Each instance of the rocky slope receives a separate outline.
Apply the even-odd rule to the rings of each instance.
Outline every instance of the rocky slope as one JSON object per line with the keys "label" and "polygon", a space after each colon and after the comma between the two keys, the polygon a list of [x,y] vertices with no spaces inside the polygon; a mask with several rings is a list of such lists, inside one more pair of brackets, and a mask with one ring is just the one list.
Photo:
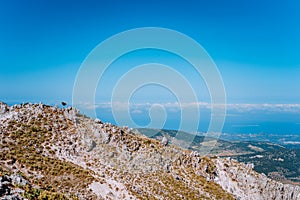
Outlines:
{"label": "rocky slope", "polygon": [[[209,152],[210,156],[216,155],[220,157],[230,157],[244,163],[253,163],[255,171],[266,174],[270,178],[285,183],[300,185],[300,173],[299,169],[300,163],[300,149],[289,149],[280,145],[263,141],[230,141],[219,139],[215,142],[215,138],[204,137],[203,135],[192,135],[186,132],[181,132],[182,135],[191,135],[188,137],[195,137],[189,148],[191,150],[200,152],[206,145],[214,144],[214,148]],[[177,131],[175,130],[163,130],[140,128],[138,130],[143,134],[154,139],[162,140],[163,137],[167,139],[170,144],[178,144]]]}
{"label": "rocky slope", "polygon": [[40,104],[23,104],[10,107],[0,102],[0,198],[5,199],[117,199],[252,199],[300,199],[300,189],[296,186],[282,184],[271,180],[264,176],[253,171],[251,166],[244,165],[230,159],[201,157],[196,151],[183,150],[164,141],[150,139],[127,127],[118,127],[108,123],[104,123],[98,119],[93,120],[80,114],[76,109],[70,107],[61,109]]}

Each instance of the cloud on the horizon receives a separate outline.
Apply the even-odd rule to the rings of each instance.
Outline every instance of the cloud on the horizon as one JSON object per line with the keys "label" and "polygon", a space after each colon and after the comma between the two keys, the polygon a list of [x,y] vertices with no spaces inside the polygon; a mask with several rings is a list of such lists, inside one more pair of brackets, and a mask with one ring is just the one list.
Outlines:
{"label": "cloud on the horizon", "polygon": [[[153,106],[160,106],[164,108],[170,112],[178,112],[183,109],[194,109],[198,107],[200,110],[205,109],[209,110],[214,106],[207,102],[202,102],[180,103],[176,102],[158,103],[152,104],[154,103],[138,103],[116,102],[113,103],[109,102],[105,102],[103,103],[98,103],[94,105],[90,104],[81,104],[80,107],[87,109],[111,109],[113,105],[115,110],[125,110],[129,108],[133,113],[141,113],[146,110],[148,110]],[[225,104],[227,111],[240,112],[238,113],[250,112],[254,112],[287,113],[300,113],[300,104]],[[220,107],[224,107],[224,104],[215,104],[214,107],[216,108]]]}

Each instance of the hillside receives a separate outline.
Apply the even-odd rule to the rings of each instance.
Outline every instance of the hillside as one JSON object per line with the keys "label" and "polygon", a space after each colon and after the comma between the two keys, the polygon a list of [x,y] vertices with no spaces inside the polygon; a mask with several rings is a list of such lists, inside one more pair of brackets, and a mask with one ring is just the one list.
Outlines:
{"label": "hillside", "polygon": [[[275,180],[296,184],[300,184],[300,173],[299,169],[300,163],[300,149],[290,149],[280,145],[262,141],[230,141],[218,139],[215,144],[210,154],[212,156],[216,155],[222,157],[230,157],[235,159],[240,162],[247,163],[254,163],[254,170],[260,173],[264,173],[269,177]],[[152,138],[160,140],[164,137],[168,139],[169,143],[178,143],[178,140],[176,138],[177,131],[173,130],[165,130],[147,129],[139,129],[140,133],[150,136]],[[211,141],[215,141],[216,139],[207,137],[204,143],[204,136],[196,135],[194,140],[189,149],[200,153],[200,151],[204,144],[209,145]],[[190,133],[184,133],[186,135]]]}
{"label": "hillside", "polygon": [[157,199],[277,199],[300,199],[300,188],[292,185],[279,183],[255,172],[250,165],[241,164],[231,159],[202,157],[195,151],[185,150],[158,140],[148,138],[127,127],[118,127],[109,123],[105,123],[98,119],[93,120],[79,113],[76,109],[71,107],[62,109],[41,104],[27,104],[15,105],[10,107],[0,102],[0,168],[0,199],[7,199]]}

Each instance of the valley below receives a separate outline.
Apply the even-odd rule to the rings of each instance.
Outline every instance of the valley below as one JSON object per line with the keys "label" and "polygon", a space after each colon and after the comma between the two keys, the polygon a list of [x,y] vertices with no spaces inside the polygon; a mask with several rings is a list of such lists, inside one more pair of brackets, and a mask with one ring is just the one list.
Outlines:
{"label": "valley below", "polygon": [[[219,138],[205,137],[203,133],[202,135],[196,135],[189,149],[200,153],[203,148],[213,142],[213,147],[209,153],[210,156],[229,157],[245,164],[254,164],[254,170],[260,173],[263,173],[272,179],[286,183],[289,183],[298,185],[300,182],[300,172],[299,168],[300,164],[300,149],[297,144],[292,146],[289,144],[285,145],[285,146],[267,141],[256,141],[261,138],[257,138],[255,141],[247,140],[245,135],[234,135],[234,137],[224,136]],[[160,139],[165,136],[172,143],[178,143],[176,137],[177,131],[173,130],[140,129],[139,130],[140,132],[153,138]],[[190,133],[183,133],[186,135]]]}

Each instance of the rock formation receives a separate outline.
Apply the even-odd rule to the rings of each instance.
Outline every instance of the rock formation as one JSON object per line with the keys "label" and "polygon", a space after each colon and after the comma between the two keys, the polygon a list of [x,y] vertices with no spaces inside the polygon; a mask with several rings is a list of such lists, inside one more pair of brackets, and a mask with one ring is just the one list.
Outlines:
{"label": "rock formation", "polygon": [[0,103],[0,158],[1,176],[0,198],[10,198],[9,195],[17,195],[16,198],[23,199],[33,195],[36,199],[44,197],[58,199],[236,199],[300,199],[299,187],[280,183],[270,180],[265,176],[257,173],[248,165],[236,162],[230,159],[201,157],[197,152],[182,149],[176,146],[145,137],[134,130],[127,127],[119,127],[109,123],[105,123],[98,119],[93,120],[79,113],[79,111],[71,107],[61,109],[41,104],[22,104],[9,107],[5,104]]}

